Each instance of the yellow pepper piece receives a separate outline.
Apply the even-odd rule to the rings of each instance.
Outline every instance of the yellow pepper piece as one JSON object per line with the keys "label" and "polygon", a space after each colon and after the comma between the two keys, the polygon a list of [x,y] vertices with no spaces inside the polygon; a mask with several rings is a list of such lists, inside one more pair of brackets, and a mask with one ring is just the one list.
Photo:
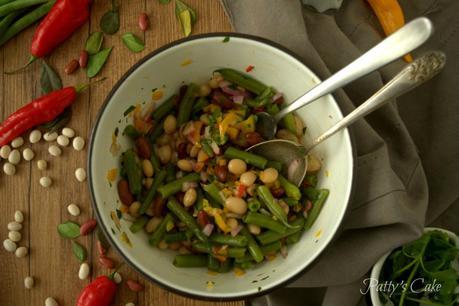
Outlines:
{"label": "yellow pepper piece", "polygon": [[237,139],[239,132],[240,131],[236,128],[232,127],[228,127],[227,133],[230,139],[234,141],[235,140]]}
{"label": "yellow pepper piece", "polygon": [[232,125],[236,123],[239,117],[239,116],[234,113],[235,112],[230,112],[225,115],[223,120],[219,123],[218,128],[219,126],[220,137],[224,137],[230,125]]}
{"label": "yellow pepper piece", "polygon": [[243,121],[238,124],[238,128],[245,134],[250,132],[254,132],[255,130],[255,117],[252,115],[247,118],[247,119]]}
{"label": "yellow pepper piece", "polygon": [[222,210],[217,208],[213,208],[206,199],[203,199],[203,209],[206,213],[214,218],[215,222],[220,229],[225,233],[227,233],[231,231],[230,227],[227,225],[224,219],[221,214]]}
{"label": "yellow pepper piece", "polygon": [[215,111],[221,110],[221,108],[217,105],[213,104],[209,104],[209,105],[203,108],[203,111],[206,113],[211,113]]}
{"label": "yellow pepper piece", "polygon": [[215,213],[214,216],[214,218],[215,222],[220,229],[225,233],[227,233],[231,231],[230,227],[226,224],[223,218],[219,213]]}
{"label": "yellow pepper piece", "polygon": [[190,35],[192,30],[192,26],[191,15],[189,10],[185,10],[179,13],[179,19],[182,26],[182,29],[185,36],[186,37]]}

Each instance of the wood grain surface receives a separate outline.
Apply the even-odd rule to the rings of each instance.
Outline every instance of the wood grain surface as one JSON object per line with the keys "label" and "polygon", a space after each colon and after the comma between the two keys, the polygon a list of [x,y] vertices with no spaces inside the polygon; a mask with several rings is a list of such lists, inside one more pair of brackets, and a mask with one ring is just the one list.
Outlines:
{"label": "wood grain surface", "polygon": [[[42,306],[47,296],[53,296],[61,305],[75,305],[76,298],[83,287],[89,283],[90,279],[83,281],[78,279],[79,264],[72,254],[70,241],[59,237],[56,231],[57,224],[70,219],[80,223],[93,216],[86,182],[78,183],[73,173],[77,167],[86,167],[87,149],[78,153],[70,147],[65,148],[61,157],[52,157],[47,151],[49,144],[44,142],[32,145],[27,142],[20,150],[30,146],[36,154],[32,162],[21,161],[15,176],[9,177],[0,172],[0,237],[2,241],[8,236],[7,224],[13,220],[15,210],[21,210],[25,214],[20,245],[29,246],[30,255],[20,259],[0,248],[0,306]],[[161,5],[158,0],[121,0],[121,30],[113,36],[105,36],[104,47],[114,46],[113,51],[100,76],[106,76],[107,80],[92,86],[79,97],[73,108],[73,116],[69,125],[87,141],[92,123],[106,95],[121,75],[146,54],[165,44],[183,36],[175,16],[173,3]],[[70,39],[52,53],[47,62],[59,71],[65,87],[89,82],[82,69],[70,76],[64,75],[64,67],[72,59],[78,57],[89,33],[99,30],[99,21],[104,12],[110,8],[110,0],[94,0],[92,7],[91,20],[74,34]],[[137,280],[145,285],[145,291],[138,293],[129,292],[124,283],[119,287],[115,305],[124,305],[129,302],[139,305],[243,305],[243,301],[221,303],[200,301],[182,297],[164,290],[142,278],[125,264],[120,271],[124,280],[129,278]],[[0,120],[4,118],[21,106],[39,95],[39,63],[35,63],[24,72],[13,75],[0,74]],[[230,25],[218,0],[185,0],[194,9],[199,17],[192,33],[231,31]],[[0,49],[0,72],[11,70],[24,64],[29,56],[29,47],[35,25],[23,32]],[[96,238],[92,235],[78,238],[77,241],[88,248],[92,272],[92,278],[109,272],[97,264]],[[145,39],[146,47],[142,53],[133,54],[121,42],[121,34],[130,30]],[[143,11],[149,15],[151,28],[143,34],[138,27],[138,17]],[[65,208],[72,202],[78,204],[83,212],[79,217],[71,217]],[[39,178],[46,175],[53,179],[53,185],[46,189],[39,185]],[[23,281],[28,274],[35,278],[35,287],[30,290],[25,289]],[[41,158],[50,162],[47,171],[39,171],[35,162]],[[108,256],[119,260],[111,249]]]}

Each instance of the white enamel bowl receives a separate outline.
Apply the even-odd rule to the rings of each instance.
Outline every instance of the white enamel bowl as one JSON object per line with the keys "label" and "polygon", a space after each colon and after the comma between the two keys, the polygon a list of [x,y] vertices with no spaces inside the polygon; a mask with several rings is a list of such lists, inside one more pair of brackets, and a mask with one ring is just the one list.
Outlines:
{"label": "white enamel bowl", "polygon": [[[229,42],[223,43],[226,34],[208,34],[172,43],[153,52],[129,70],[113,88],[100,111],[92,132],[88,161],[89,185],[94,206],[100,225],[113,245],[129,264],[149,279],[179,293],[196,297],[215,299],[236,299],[264,293],[287,282],[302,271],[315,260],[332,239],[344,216],[351,193],[353,182],[353,152],[350,136],[347,130],[342,131],[317,148],[317,153],[325,162],[320,177],[320,187],[330,188],[330,196],[312,229],[304,234],[300,242],[290,248],[288,258],[280,257],[249,271],[240,278],[231,273],[210,276],[206,269],[179,269],[172,265],[174,252],[156,249],[148,245],[146,234],[132,234],[128,228],[130,223],[122,219],[121,230],[117,230],[110,213],[117,208],[119,201],[115,183],[111,187],[106,178],[107,170],[118,167],[119,155],[114,156],[109,152],[115,128],[120,130],[118,141],[122,151],[133,145],[121,133],[127,123],[123,113],[131,105],[145,101],[150,102],[153,88],[163,88],[165,98],[176,92],[181,84],[191,82],[202,83],[207,81],[216,68],[229,67],[243,71],[249,65],[256,67],[250,74],[254,77],[284,93],[286,100],[290,102],[318,83],[319,79],[300,61],[281,46],[256,37],[232,34]],[[317,136],[342,117],[341,111],[332,96],[327,96],[298,111],[307,126],[308,138]],[[132,248],[120,239],[121,232],[125,232],[131,242]],[[213,289],[206,285],[208,281],[214,282]]]}

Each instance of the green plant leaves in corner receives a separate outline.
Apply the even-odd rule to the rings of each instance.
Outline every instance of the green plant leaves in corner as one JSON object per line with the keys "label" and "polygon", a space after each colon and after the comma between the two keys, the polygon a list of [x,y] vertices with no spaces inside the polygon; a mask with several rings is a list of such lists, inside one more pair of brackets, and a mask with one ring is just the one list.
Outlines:
{"label": "green plant leaves in corner", "polygon": [[91,78],[97,75],[103,67],[105,64],[113,48],[114,47],[109,47],[111,48],[106,48],[93,55],[90,56],[88,61],[87,70],[87,75],[90,79]]}
{"label": "green plant leaves in corner", "polygon": [[47,94],[51,92],[52,91],[57,90],[62,88],[62,82],[60,77],[58,73],[50,66],[43,60],[41,65],[40,74],[40,85],[41,93],[43,94]]}
{"label": "green plant leaves in corner", "polygon": [[81,245],[78,243],[74,241],[72,241],[72,252],[75,256],[80,262],[84,262],[86,260],[87,256],[87,252],[85,248]]}
{"label": "green plant leaves in corner", "polygon": [[97,53],[101,49],[104,38],[104,36],[102,32],[98,31],[99,32],[95,32],[91,33],[86,42],[85,49],[89,54],[89,55],[93,55]]}
{"label": "green plant leaves in corner", "polygon": [[57,230],[58,232],[63,238],[72,239],[76,238],[80,236],[80,225],[76,223],[71,221],[66,222],[58,225]]}
{"label": "green plant leaves in corner", "polygon": [[130,32],[129,32],[122,35],[122,40],[125,45],[132,51],[137,53],[138,52],[142,52],[140,51],[144,50],[145,46],[142,40],[132,33]]}
{"label": "green plant leaves in corner", "polygon": [[111,35],[116,33],[119,29],[120,25],[119,8],[115,5],[115,1],[113,0],[112,1],[112,8],[103,15],[100,21],[100,27],[104,33]]}
{"label": "green plant leaves in corner", "polygon": [[197,17],[196,13],[193,9],[183,2],[179,0],[175,0],[175,12],[176,16],[180,23],[182,27],[183,32],[186,37],[190,35],[192,31],[192,26],[196,23]]}

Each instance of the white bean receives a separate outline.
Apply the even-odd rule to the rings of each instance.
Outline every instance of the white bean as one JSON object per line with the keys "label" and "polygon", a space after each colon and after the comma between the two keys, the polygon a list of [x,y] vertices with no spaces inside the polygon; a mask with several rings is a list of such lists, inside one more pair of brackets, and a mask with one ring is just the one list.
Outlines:
{"label": "white bean", "polygon": [[192,171],[193,170],[193,166],[190,160],[184,159],[182,159],[177,162],[177,167],[183,171],[188,172]]}
{"label": "white bean", "polygon": [[39,182],[42,187],[47,188],[51,186],[52,185],[52,181],[50,177],[45,176],[40,178]]}
{"label": "white bean", "polygon": [[150,160],[149,159],[146,159],[142,160],[142,169],[144,174],[147,178],[151,178],[152,177],[154,173],[154,169],[152,164]]}
{"label": "white bean", "polygon": [[159,148],[157,153],[158,155],[159,160],[160,158],[161,163],[166,164],[171,160],[172,150],[171,152],[171,147],[168,145],[164,145]]}
{"label": "white bean", "polygon": [[7,227],[9,231],[20,231],[22,228],[22,224],[19,223],[15,221],[13,222],[8,223]]}
{"label": "white bean", "polygon": [[67,209],[70,215],[75,216],[79,216],[80,214],[80,209],[76,204],[72,203],[68,205]]}
{"label": "white bean", "polygon": [[113,276],[113,280],[114,280],[116,284],[120,284],[122,281],[122,277],[120,273],[119,272],[115,272],[115,274]]}
{"label": "white bean", "polygon": [[45,301],[45,306],[59,306],[59,305],[55,299],[51,297],[47,297]]}
{"label": "white bean", "polygon": [[75,175],[76,179],[80,182],[84,182],[86,179],[86,173],[85,169],[81,168],[79,168],[75,170]]}
{"label": "white bean", "polygon": [[32,160],[35,156],[35,154],[32,149],[28,148],[27,148],[25,149],[24,149],[22,153],[23,155],[24,160],[28,161]]}
{"label": "white bean", "polygon": [[19,210],[17,210],[16,212],[15,210],[14,216],[14,220],[19,223],[22,223],[24,221],[24,217],[23,213]]}
{"label": "white bean", "polygon": [[246,172],[247,166],[245,162],[243,160],[239,159],[233,159],[229,161],[228,166],[228,170],[232,173],[236,175],[240,175],[245,172]]}
{"label": "white bean", "polygon": [[248,224],[248,229],[251,234],[255,235],[259,235],[261,231],[261,229],[258,225],[252,224]]}
{"label": "white bean", "polygon": [[308,156],[308,165],[307,172],[310,173],[314,173],[320,170],[321,168],[321,164],[320,160],[314,155],[310,154]]}
{"label": "white bean", "polygon": [[34,278],[30,276],[26,276],[28,277],[25,277],[24,281],[24,285],[26,289],[30,289],[33,288],[34,284]]}
{"label": "white bean", "polygon": [[39,170],[46,170],[47,168],[47,162],[44,160],[38,160],[37,162],[37,166]]}
{"label": "white bean", "polygon": [[150,233],[154,232],[157,227],[158,227],[162,220],[162,218],[158,217],[152,217],[148,222],[145,227],[145,231],[148,233]]}
{"label": "white bean", "polygon": [[3,241],[3,245],[5,249],[5,250],[12,253],[13,251],[14,253],[17,247],[16,243],[10,240],[10,239],[6,239]]}
{"label": "white bean", "polygon": [[240,181],[243,185],[248,186],[249,186],[253,185],[256,180],[257,176],[256,175],[253,171],[246,171],[248,172],[244,172],[240,177]]}
{"label": "white bean", "polygon": [[21,147],[24,143],[24,139],[20,136],[12,140],[11,145],[13,148],[17,148]]}
{"label": "white bean", "polygon": [[18,258],[22,258],[26,256],[27,256],[28,252],[28,248],[23,246],[22,246],[18,248],[17,248],[15,252],[15,256]]}
{"label": "white bean", "polygon": [[49,145],[48,151],[52,156],[56,156],[56,157],[61,155],[62,153],[61,147],[60,149],[59,147],[55,145],[51,145],[50,147]]}
{"label": "white bean", "polygon": [[75,135],[75,131],[72,129],[68,127],[64,127],[61,132],[61,134],[69,138],[73,138]]}
{"label": "white bean", "polygon": [[49,142],[53,141],[57,139],[58,135],[56,132],[51,132],[53,133],[46,132],[43,136],[44,140]]}
{"label": "white bean", "polygon": [[135,304],[131,302],[130,302],[125,305],[126,306],[135,306]]}
{"label": "white bean", "polygon": [[8,233],[8,237],[11,241],[15,242],[19,242],[22,238],[22,236],[20,232],[16,231],[11,231]]}
{"label": "white bean", "polygon": [[177,122],[176,117],[172,115],[168,115],[165,119],[163,126],[163,128],[166,134],[171,134],[175,132],[177,126]]}
{"label": "white bean", "polygon": [[8,145],[3,145],[0,149],[0,157],[4,159],[8,159],[8,157],[11,151],[11,147]]}
{"label": "white bean", "polygon": [[3,170],[6,175],[10,175],[10,176],[15,174],[16,173],[16,169],[15,165],[12,164],[8,162],[5,162],[3,166]]}
{"label": "white bean", "polygon": [[261,181],[265,184],[271,184],[275,182],[277,180],[278,176],[278,171],[274,168],[267,168],[261,172],[259,176]]}
{"label": "white bean", "polygon": [[139,201],[135,201],[130,205],[128,210],[130,215],[134,217],[138,215],[139,210],[141,206],[141,203]]}
{"label": "white bean", "polygon": [[69,145],[69,138],[63,135],[59,135],[57,138],[57,143],[61,146],[65,147]]}
{"label": "white bean", "polygon": [[82,137],[78,136],[74,138],[72,143],[73,147],[76,151],[80,151],[84,148],[85,144],[85,140]]}
{"label": "white bean", "polygon": [[195,189],[193,188],[189,188],[185,193],[183,199],[183,203],[185,207],[189,207],[193,205],[195,202],[197,197],[197,193]]}
{"label": "white bean", "polygon": [[30,133],[29,138],[29,142],[33,144],[36,143],[37,143],[41,140],[42,134],[40,130],[34,130]]}
{"label": "white bean", "polygon": [[79,269],[78,276],[80,280],[84,280],[89,276],[90,268],[88,264],[88,263],[85,262],[81,264]]}
{"label": "white bean", "polygon": [[11,151],[8,157],[8,161],[12,164],[16,165],[20,162],[21,156],[19,150],[15,149]]}
{"label": "white bean", "polygon": [[237,197],[228,197],[225,202],[225,205],[227,209],[234,213],[242,215],[247,211],[247,204],[244,199]]}

